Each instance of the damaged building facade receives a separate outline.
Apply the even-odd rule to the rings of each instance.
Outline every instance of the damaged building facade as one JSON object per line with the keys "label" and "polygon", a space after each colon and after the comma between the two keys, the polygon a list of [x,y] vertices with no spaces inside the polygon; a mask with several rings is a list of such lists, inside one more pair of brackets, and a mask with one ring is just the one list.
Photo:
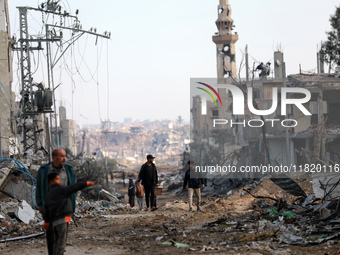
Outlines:
{"label": "damaged building facade", "polygon": [[[244,93],[244,114],[232,114],[235,107],[235,92],[220,87],[216,87],[216,102],[202,100],[202,96],[192,96],[191,102],[191,155],[202,165],[233,165],[238,168],[242,166],[259,166],[268,162],[274,166],[292,166],[299,170],[305,171],[304,165],[319,164],[329,171],[328,166],[339,163],[340,148],[339,144],[340,132],[340,118],[338,114],[340,107],[338,101],[340,90],[340,81],[337,75],[319,74],[299,74],[286,76],[284,56],[281,51],[274,52],[273,63],[273,76],[269,70],[266,75],[260,74],[260,78],[249,79],[249,75],[247,70],[247,79],[236,78],[236,64],[231,60],[235,60],[235,44],[239,35],[232,35],[233,21],[231,17],[231,8],[228,1],[221,0],[218,9],[218,19],[216,23],[219,32],[212,37],[217,49],[217,78],[215,83],[236,86]],[[331,187],[338,180],[334,172],[324,175],[316,172],[313,176],[314,189],[318,197],[322,197],[325,191],[321,186],[326,184]],[[299,88],[310,91],[311,98],[300,106],[293,103],[303,99],[305,95],[299,92]],[[263,173],[245,173],[240,177],[249,179],[262,177]],[[273,106],[277,108],[268,115],[262,116],[252,113],[256,110],[271,110]],[[207,84],[204,79],[192,79],[191,83],[196,85]],[[281,109],[282,98],[290,100],[285,109]],[[273,97],[277,95],[277,106],[273,105]],[[264,151],[265,143],[268,148],[269,155]],[[307,114],[301,109],[302,107],[312,115]],[[206,106],[206,113],[201,111]],[[225,125],[214,125],[221,122]],[[232,122],[237,124],[228,125]],[[250,90],[251,94],[247,94]]]}
{"label": "damaged building facade", "polygon": [[12,68],[12,57],[11,40],[10,27],[8,7],[7,0],[0,0],[0,45],[1,43],[0,52],[0,156],[8,156],[10,153],[10,144],[14,143],[15,139],[13,134],[15,133],[13,123],[15,105],[14,100],[15,96],[14,96],[11,88],[13,79]]}

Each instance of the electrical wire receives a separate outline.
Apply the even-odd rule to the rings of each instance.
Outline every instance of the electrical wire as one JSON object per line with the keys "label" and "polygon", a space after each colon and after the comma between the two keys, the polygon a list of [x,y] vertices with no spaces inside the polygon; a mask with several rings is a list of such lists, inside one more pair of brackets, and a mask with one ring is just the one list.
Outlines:
{"label": "electrical wire", "polygon": [[[97,66],[96,70],[92,73],[84,58],[82,54],[80,56],[82,59],[82,61],[85,65],[87,67],[88,71],[92,78],[92,80],[96,82],[97,84],[98,82],[98,70],[99,72],[98,67],[98,62],[100,62],[102,52],[102,48],[103,44],[101,40],[100,39],[101,44],[101,48],[99,56],[99,59],[98,56],[98,45],[97,48]],[[76,67],[78,71],[79,72],[77,63],[75,63],[76,65]],[[97,81],[96,78],[94,76],[96,75],[97,73]],[[79,68],[81,66],[80,64]],[[86,42],[87,44],[87,39]]]}
{"label": "electrical wire", "polygon": [[36,65],[35,55],[36,54],[32,54],[33,56],[34,63],[36,66],[36,68],[32,73],[31,71],[31,75],[34,75],[37,71],[39,67],[40,61],[39,62],[40,57],[39,59],[40,54],[39,53],[41,51],[38,51],[38,58],[37,57],[38,61]]}
{"label": "electrical wire", "polygon": [[107,51],[106,53],[107,57],[107,120],[109,120],[109,109],[110,109],[109,105],[110,99],[109,101],[110,95],[109,91],[110,93],[109,86],[110,88],[109,73],[109,55],[108,40],[106,41]]}
{"label": "electrical wire", "polygon": [[100,103],[99,90],[99,86],[98,75],[99,71],[98,73],[99,60],[98,47],[97,48],[97,99],[98,107],[100,122],[102,122],[101,113]]}
{"label": "electrical wire", "polygon": [[[71,110],[72,115],[72,118],[70,119],[73,119],[74,113],[74,98],[75,86],[75,82],[73,78],[73,76],[71,80],[72,80],[71,87],[72,85],[72,96],[71,94],[72,100],[72,107],[71,105],[72,111]],[[71,59],[70,57],[71,63],[71,71],[73,68],[73,59],[74,43],[71,48]]]}

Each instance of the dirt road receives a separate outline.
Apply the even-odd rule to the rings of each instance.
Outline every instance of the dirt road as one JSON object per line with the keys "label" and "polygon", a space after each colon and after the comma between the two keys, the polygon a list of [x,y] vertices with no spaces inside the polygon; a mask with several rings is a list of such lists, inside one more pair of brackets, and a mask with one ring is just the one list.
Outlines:
{"label": "dirt road", "polygon": [[[338,241],[334,241],[334,245],[330,246],[328,242],[317,246],[305,247],[291,246],[279,243],[275,235],[265,231],[265,235],[249,234],[254,227],[253,223],[259,220],[259,212],[255,209],[255,201],[250,195],[240,196],[239,192],[228,198],[215,196],[204,196],[202,206],[204,212],[188,212],[187,198],[184,194],[166,193],[158,197],[158,210],[153,212],[146,212],[126,207],[116,210],[110,215],[97,215],[90,212],[83,214],[77,220],[77,228],[74,224],[70,225],[66,254],[127,254],[177,254],[185,252],[193,254],[303,254],[335,254],[339,247]],[[45,237],[0,244],[0,254],[13,255],[28,255],[47,254]],[[233,228],[220,219],[228,219],[228,222],[234,222],[238,224],[243,224],[241,228]],[[171,246],[160,244],[170,239],[174,241]],[[205,224],[219,219],[221,223],[207,225]],[[179,248],[173,245],[186,246],[190,247]]]}

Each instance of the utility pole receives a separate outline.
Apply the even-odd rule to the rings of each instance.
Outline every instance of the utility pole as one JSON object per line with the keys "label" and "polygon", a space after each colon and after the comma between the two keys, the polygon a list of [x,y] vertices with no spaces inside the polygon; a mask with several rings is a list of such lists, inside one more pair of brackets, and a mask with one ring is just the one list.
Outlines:
{"label": "utility pole", "polygon": [[[13,50],[19,50],[21,55],[20,61],[21,69],[21,81],[20,122],[22,126],[24,150],[33,149],[37,152],[37,136],[43,129],[38,130],[37,117],[45,113],[51,113],[50,118],[51,131],[52,135],[51,148],[59,147],[58,130],[56,118],[56,105],[54,91],[57,87],[55,87],[53,76],[53,69],[54,67],[72,44],[85,34],[89,34],[108,39],[109,39],[112,33],[99,34],[95,32],[82,30],[77,16],[78,10],[76,12],[76,16],[72,15],[66,11],[62,12],[62,8],[57,0],[49,0],[41,4],[38,8],[28,7],[19,7],[20,31],[19,48],[12,47]],[[60,17],[60,25],[55,24],[45,24],[46,34],[45,38],[32,38],[29,33],[28,28],[27,11],[37,11],[42,13],[42,15],[47,14]],[[30,52],[37,50],[44,50],[41,44],[46,41],[48,80],[48,88],[45,88],[43,83],[34,83],[31,71]],[[65,50],[62,51],[57,59],[54,62],[51,57],[51,43],[59,41],[62,45],[63,34],[63,30],[72,30],[72,37]],[[63,19],[70,18],[74,19],[74,24],[69,27],[65,27]],[[54,29],[59,29],[61,34],[57,35]],[[35,86],[39,89],[37,91],[32,88]],[[37,43],[35,47],[32,46],[33,43]],[[54,110],[50,109],[54,104]]]}
{"label": "utility pole", "polygon": [[[111,133],[115,133],[115,131],[111,131],[111,124],[113,124],[114,123],[109,120],[104,120],[106,121],[102,121],[102,135],[103,133],[105,137],[104,140],[103,145],[103,149],[105,153],[105,178],[107,185],[108,183],[108,176],[109,170],[107,164],[108,154],[107,156],[108,134]],[[111,171],[110,172],[111,174]]]}
{"label": "utility pole", "polygon": [[[48,40],[46,39],[35,39],[31,38],[28,29],[27,14],[28,10],[41,10],[29,7],[18,7],[19,11],[20,29],[19,48],[12,47],[13,50],[20,50],[21,86],[20,115],[20,121],[19,125],[22,125],[24,151],[31,149],[37,150],[37,136],[43,129],[38,130],[37,117],[39,115],[51,111],[50,106],[51,100],[49,100],[51,96],[51,91],[45,89],[43,84],[33,83],[33,79],[31,71],[30,52],[36,50],[43,50],[41,43]],[[60,38],[53,38],[52,41],[60,41]],[[32,86],[37,86],[38,90],[34,91]],[[36,43],[36,47],[32,47],[32,43]]]}

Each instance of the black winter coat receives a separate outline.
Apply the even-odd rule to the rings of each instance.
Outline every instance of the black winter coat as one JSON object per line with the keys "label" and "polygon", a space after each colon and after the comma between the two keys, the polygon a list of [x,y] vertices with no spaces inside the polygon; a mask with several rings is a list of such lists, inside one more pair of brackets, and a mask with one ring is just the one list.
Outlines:
{"label": "black winter coat", "polygon": [[201,187],[201,184],[204,184],[204,180],[200,178],[190,178],[190,169],[186,171],[183,185],[183,189],[185,189],[185,188],[188,183],[188,187],[191,188],[196,189]]}
{"label": "black winter coat", "polygon": [[154,185],[158,184],[158,177],[156,165],[153,163],[151,164],[152,170],[151,172],[150,172],[146,170],[147,164],[148,163],[146,163],[142,165],[141,168],[139,175],[139,177],[141,181],[142,185]]}
{"label": "black winter coat", "polygon": [[74,193],[81,189],[86,187],[87,183],[85,181],[79,182],[74,184],[65,186],[59,185],[52,185],[50,190],[47,195],[45,201],[45,207],[43,213],[43,218],[45,222],[50,223],[67,216],[73,215],[73,208],[70,196]]}
{"label": "black winter coat", "polygon": [[128,195],[129,196],[135,196],[136,194],[135,188],[135,184],[133,182],[129,182]]}

